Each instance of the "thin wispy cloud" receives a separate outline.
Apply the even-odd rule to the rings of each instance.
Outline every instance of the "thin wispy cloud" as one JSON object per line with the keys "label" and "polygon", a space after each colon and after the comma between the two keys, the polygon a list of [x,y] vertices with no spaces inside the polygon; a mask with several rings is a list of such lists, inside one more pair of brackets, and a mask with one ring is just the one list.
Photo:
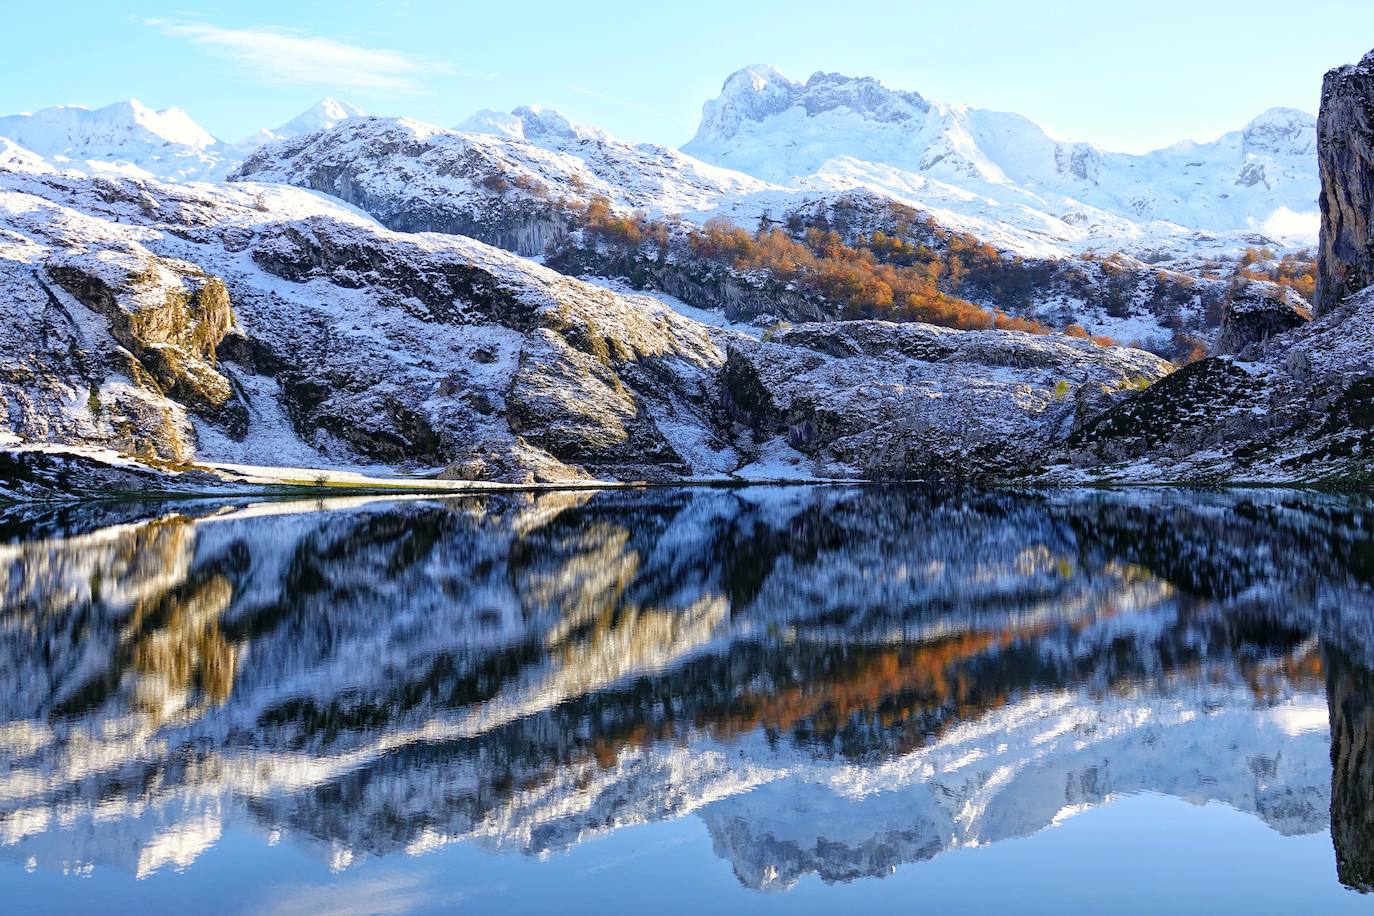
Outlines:
{"label": "thin wispy cloud", "polygon": [[625,100],[621,99],[575,85],[567,85],[568,90],[610,102],[625,107],[683,125],[691,126],[689,122],[677,117]]}
{"label": "thin wispy cloud", "polygon": [[236,29],[224,28],[206,23],[147,19],[145,23],[171,37],[186,40],[229,60],[260,82],[276,85],[317,85],[359,90],[365,92],[414,93],[422,91],[426,78],[454,71],[443,63],[389,49],[368,48],[329,38],[301,34],[267,27]]}

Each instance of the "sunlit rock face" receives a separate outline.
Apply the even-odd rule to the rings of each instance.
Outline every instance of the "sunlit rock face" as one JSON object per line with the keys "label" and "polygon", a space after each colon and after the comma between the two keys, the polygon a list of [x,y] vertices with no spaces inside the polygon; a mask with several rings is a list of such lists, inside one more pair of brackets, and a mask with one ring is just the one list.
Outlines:
{"label": "sunlit rock face", "polygon": [[755,488],[515,495],[397,502],[166,506],[149,518],[126,506],[34,514],[0,527],[0,851],[41,866],[119,867],[139,875],[190,867],[231,828],[285,838],[340,868],[359,860],[471,841],[499,853],[551,854],[621,827],[697,813],[740,882],[782,892],[808,874],[833,882],[880,875],[949,850],[1031,835],[1128,794],[1151,791],[1247,811],[1284,836],[1333,830],[1345,883],[1367,887],[1368,835],[1361,787],[1368,729],[1361,724],[1374,648],[1356,609],[1374,574],[1366,502],[1305,494],[1017,494],[882,488]]}

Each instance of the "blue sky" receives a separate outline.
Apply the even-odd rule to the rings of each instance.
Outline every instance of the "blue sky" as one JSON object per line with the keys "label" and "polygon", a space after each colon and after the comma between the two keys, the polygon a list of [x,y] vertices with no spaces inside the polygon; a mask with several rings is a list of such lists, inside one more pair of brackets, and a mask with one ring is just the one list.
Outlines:
{"label": "blue sky", "polygon": [[917,90],[931,98],[1023,113],[1062,135],[1117,149],[1141,150],[1188,138],[1207,140],[1276,104],[1316,111],[1322,72],[1374,48],[1374,3],[1357,0],[1086,2],[922,2],[918,0],[831,0],[827,2],[546,2],[249,0],[211,4],[82,1],[6,3],[7,48],[0,74],[0,115],[69,102],[93,107],[130,96],[158,108],[178,104],[212,132],[229,140],[288,119],[324,95],[334,95],[375,114],[402,114],[448,126],[478,109],[542,103],[628,139],[679,145],[693,134],[703,100],[715,95],[726,75],[744,65],[768,62],[796,79],[820,69],[878,77],[892,87]]}

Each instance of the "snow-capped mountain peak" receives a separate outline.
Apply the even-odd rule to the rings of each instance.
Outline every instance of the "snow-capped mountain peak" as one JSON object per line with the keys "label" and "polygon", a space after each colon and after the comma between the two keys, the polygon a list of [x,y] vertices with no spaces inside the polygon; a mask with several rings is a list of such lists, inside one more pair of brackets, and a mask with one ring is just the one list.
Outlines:
{"label": "snow-capped mountain peak", "polygon": [[0,118],[0,138],[7,138],[38,160],[44,160],[58,168],[90,173],[103,172],[172,180],[219,180],[255,148],[268,142],[329,129],[343,120],[363,115],[362,111],[347,103],[327,97],[276,129],[263,129],[233,145],[219,140],[178,107],[155,110],[134,99],[117,102],[95,110],[73,105],[56,106],[31,113]]}
{"label": "snow-capped mountain peak", "polygon": [[1249,122],[1242,130],[1246,151],[1252,152],[1298,156],[1298,155],[1315,156],[1317,119],[1310,114],[1293,108],[1275,107],[1266,110]]}
{"label": "snow-capped mountain peak", "polygon": [[696,136],[683,149],[688,150],[690,146],[723,142],[734,136],[744,123],[761,120],[793,106],[798,86],[770,65],[753,65],[738,70],[725,79],[720,96],[704,103],[702,120]]}
{"label": "snow-capped mountain peak", "polygon": [[682,150],[699,159],[776,183],[820,190],[867,190],[904,201],[997,244],[1026,251],[1101,248],[1155,251],[1213,241],[1226,232],[1245,236],[1245,244],[1312,244],[1316,228],[1315,118],[1299,110],[1276,108],[1210,143],[1186,142],[1143,155],[1108,152],[1089,143],[1063,141],[1024,115],[932,101],[915,92],[891,89],[876,79],[821,72],[798,84],[770,67],[755,65],[729,75],[718,97],[705,103],[699,130]]}
{"label": "snow-capped mountain peak", "polygon": [[810,118],[840,109],[877,122],[899,122],[923,119],[932,105],[918,93],[890,89],[873,77],[851,77],[831,72],[816,72],[803,83],[791,80],[775,68],[767,65],[750,65],[731,74],[723,85],[720,96],[704,104],[702,120],[697,135],[683,149],[728,141],[753,122],[763,121],[797,106]]}
{"label": "snow-capped mountain peak", "polygon": [[188,179],[209,177],[219,164],[221,143],[180,108],[155,110],[132,98],[93,110],[82,106],[66,105],[0,118],[0,136],[7,137],[25,149],[62,167],[91,172],[118,172]]}
{"label": "snow-capped mountain peak", "polygon": [[300,136],[320,130],[329,129],[339,122],[349,118],[366,116],[362,110],[348,103],[327,97],[273,131],[277,136]]}
{"label": "snow-capped mountain peak", "polygon": [[597,140],[609,140],[609,134],[597,127],[575,123],[554,109],[536,105],[518,106],[509,113],[486,109],[478,111],[455,128],[459,132],[491,134],[512,139],[526,140],[542,145],[564,141]]}
{"label": "snow-capped mountain peak", "polygon": [[[1228,253],[1253,245],[1310,245],[1316,237],[1315,118],[1296,109],[1270,108],[1242,127],[1207,143],[1186,141],[1143,155],[1108,152],[1090,143],[1064,141],[1026,116],[930,100],[917,92],[891,88],[874,78],[820,71],[799,82],[768,65],[756,64],[731,73],[717,98],[705,102],[698,132],[681,150],[619,142],[598,128],[573,122],[554,109],[529,104],[507,112],[481,110],[457,127],[457,132],[490,137],[585,159],[611,184],[705,188],[734,190],[714,210],[748,224],[780,205],[775,193],[807,194],[862,191],[886,196],[925,211],[949,227],[970,232],[999,247],[1037,256],[1070,254],[1090,248],[1138,253]],[[328,97],[279,127],[261,130],[237,143],[221,143],[178,108],[155,111],[132,99],[95,110],[66,106],[0,119],[0,134],[57,169],[128,174],[175,180],[220,180],[264,144],[326,132],[363,113],[354,106]],[[699,193],[647,200],[639,192],[610,196],[659,213],[700,213],[706,201]],[[557,189],[562,171],[535,170],[540,183]]]}
{"label": "snow-capped mountain peak", "polygon": [[347,119],[366,115],[362,110],[346,102],[327,97],[275,129],[263,128],[236,144],[235,150],[243,155],[264,144],[276,140],[302,136],[322,130],[326,130]]}
{"label": "snow-capped mountain peak", "polygon": [[92,110],[83,106],[71,105],[56,106],[33,113],[0,118],[0,134],[9,137],[21,146],[44,155],[76,155],[135,145],[170,144],[204,150],[219,142],[180,108],[152,109],[133,98]]}

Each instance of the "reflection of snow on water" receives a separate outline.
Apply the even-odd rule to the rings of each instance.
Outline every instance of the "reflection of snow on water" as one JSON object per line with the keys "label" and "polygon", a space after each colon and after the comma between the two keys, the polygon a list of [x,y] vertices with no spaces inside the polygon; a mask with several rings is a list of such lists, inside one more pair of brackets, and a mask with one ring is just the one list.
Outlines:
{"label": "reflection of snow on water", "polygon": [[[1366,546],[1358,506],[1335,497],[1268,494],[1211,495],[934,493],[894,487],[749,488],[529,494],[228,507],[201,503],[147,517],[69,519],[1,547],[0,851],[40,869],[116,865],[135,876],[188,868],[235,825],[273,846],[283,838],[338,871],[392,853],[424,854],[458,841],[543,856],[628,826],[697,812],[745,885],[783,890],[808,873],[833,881],[877,874],[948,851],[1032,834],[1126,795],[1146,792],[1227,804],[1290,836],[1327,829],[1333,797],[1324,666],[1330,645],[1362,658],[1367,639],[1355,620],[1360,570],[1342,565]],[[1164,519],[1174,540],[1143,540]]]}

